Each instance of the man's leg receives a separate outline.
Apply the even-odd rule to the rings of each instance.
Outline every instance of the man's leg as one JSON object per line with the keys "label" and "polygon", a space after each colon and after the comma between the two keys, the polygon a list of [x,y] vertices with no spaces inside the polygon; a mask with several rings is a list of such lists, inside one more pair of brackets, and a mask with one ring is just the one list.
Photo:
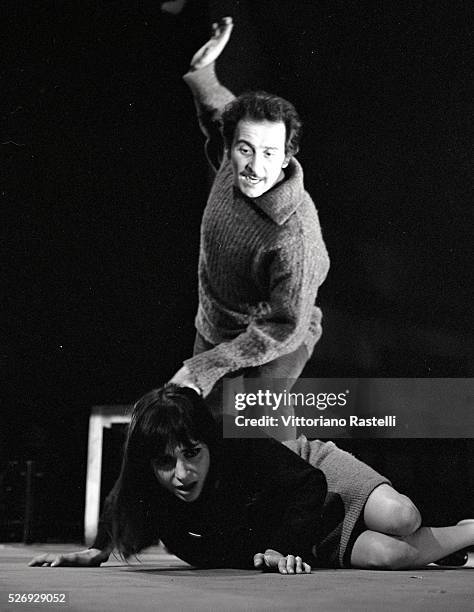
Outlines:
{"label": "man's leg", "polygon": [[[243,375],[243,384],[246,393],[261,390],[268,390],[272,393],[279,394],[290,391],[302,372],[310,356],[305,345],[301,345],[298,349],[263,365],[246,370]],[[294,405],[280,405],[278,409],[273,411],[271,407],[264,408],[261,413],[278,418],[279,426],[275,427],[263,428],[268,435],[280,441],[294,440],[297,436],[297,427],[292,424],[285,426],[281,417],[290,417],[295,416]]]}
{"label": "man's leg", "polygon": [[357,539],[354,545],[351,556],[351,564],[353,568],[370,569],[410,569],[421,568],[461,549],[474,544],[474,520],[453,526],[437,528],[427,527],[421,527],[410,535],[397,537],[369,530],[362,533]]}

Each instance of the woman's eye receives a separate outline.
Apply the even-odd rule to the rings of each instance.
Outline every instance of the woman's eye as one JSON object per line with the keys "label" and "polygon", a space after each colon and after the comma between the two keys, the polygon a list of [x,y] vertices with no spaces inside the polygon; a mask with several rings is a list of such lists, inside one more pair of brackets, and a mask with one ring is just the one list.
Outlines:
{"label": "woman's eye", "polygon": [[195,448],[186,450],[183,454],[184,454],[185,458],[189,459],[192,458],[197,457],[201,450],[200,446]]}
{"label": "woman's eye", "polygon": [[168,470],[172,469],[175,465],[176,463],[176,459],[172,457],[160,457],[155,460],[154,463],[155,468],[161,470]]}

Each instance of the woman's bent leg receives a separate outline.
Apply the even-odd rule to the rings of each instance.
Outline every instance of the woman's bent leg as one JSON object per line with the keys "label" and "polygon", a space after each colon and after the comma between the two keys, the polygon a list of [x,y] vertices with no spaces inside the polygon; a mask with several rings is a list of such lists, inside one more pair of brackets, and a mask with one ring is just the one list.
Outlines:
{"label": "woman's bent leg", "polygon": [[364,569],[413,569],[423,567],[461,549],[474,544],[474,522],[465,522],[467,523],[454,526],[437,528],[431,527],[421,527],[412,534],[405,536],[393,536],[369,530],[362,533],[357,539],[354,545],[351,556],[351,563],[352,567]]}

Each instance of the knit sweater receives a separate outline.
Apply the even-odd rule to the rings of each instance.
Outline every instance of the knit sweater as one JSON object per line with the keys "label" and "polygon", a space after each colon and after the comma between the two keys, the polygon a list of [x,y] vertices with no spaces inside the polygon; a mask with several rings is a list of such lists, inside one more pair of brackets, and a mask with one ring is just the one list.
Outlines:
{"label": "knit sweater", "polygon": [[328,273],[329,261],[314,203],[304,188],[302,167],[293,157],[285,171],[285,179],[257,198],[247,198],[233,184],[233,173],[230,161],[224,150],[218,122],[223,106],[233,98],[232,94],[219,83],[212,64],[203,69],[187,73],[183,78],[192,90],[201,127],[207,137],[206,150],[209,160],[217,171],[202,219],[198,273],[199,285],[199,304],[195,322],[198,332],[215,347],[185,361],[198,387],[207,395],[219,378],[231,372],[264,364],[293,351],[305,343],[310,354],[321,334],[321,310],[315,306],[316,293]]}

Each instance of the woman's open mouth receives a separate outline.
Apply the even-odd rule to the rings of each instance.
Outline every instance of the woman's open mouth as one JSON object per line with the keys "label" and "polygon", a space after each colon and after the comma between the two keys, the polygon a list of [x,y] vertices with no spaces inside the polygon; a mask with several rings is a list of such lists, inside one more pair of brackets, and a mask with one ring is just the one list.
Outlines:
{"label": "woman's open mouth", "polygon": [[198,481],[194,481],[194,482],[184,485],[183,484],[175,487],[175,489],[177,492],[186,494],[192,492],[196,486]]}

